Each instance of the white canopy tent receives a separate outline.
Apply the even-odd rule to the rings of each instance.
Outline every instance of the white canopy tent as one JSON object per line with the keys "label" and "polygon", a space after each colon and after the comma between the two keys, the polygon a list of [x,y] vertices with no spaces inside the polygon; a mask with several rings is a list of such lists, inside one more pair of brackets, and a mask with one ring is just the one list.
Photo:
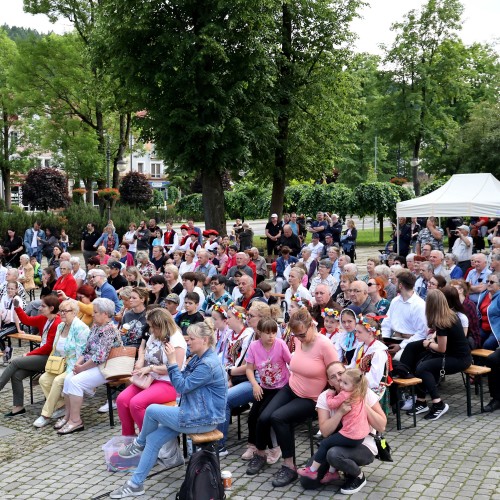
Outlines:
{"label": "white canopy tent", "polygon": [[[469,217],[473,216],[492,217],[500,217],[500,182],[491,173],[479,173],[475,174],[455,174],[442,186],[429,194],[410,200],[398,203],[396,207],[397,218],[397,229],[399,234],[399,217],[427,217],[431,216],[440,217],[444,216],[448,217],[453,216]],[[399,247],[399,235],[398,237],[398,249]]]}
{"label": "white canopy tent", "polygon": [[397,203],[396,210],[398,217],[460,216],[467,217],[473,216],[494,217],[500,217],[500,182],[491,173],[461,174],[453,175],[446,184],[429,194],[407,201]]}

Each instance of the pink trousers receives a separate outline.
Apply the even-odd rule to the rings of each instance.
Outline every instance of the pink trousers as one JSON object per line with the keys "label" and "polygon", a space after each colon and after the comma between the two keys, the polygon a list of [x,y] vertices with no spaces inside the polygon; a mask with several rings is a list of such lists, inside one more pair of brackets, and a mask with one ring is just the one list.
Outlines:
{"label": "pink trousers", "polygon": [[136,434],[134,424],[136,424],[141,431],[144,417],[147,407],[152,404],[162,404],[176,400],[176,391],[170,382],[155,380],[148,389],[141,389],[132,384],[119,394],[116,401],[118,413],[122,426],[122,436],[132,436]]}

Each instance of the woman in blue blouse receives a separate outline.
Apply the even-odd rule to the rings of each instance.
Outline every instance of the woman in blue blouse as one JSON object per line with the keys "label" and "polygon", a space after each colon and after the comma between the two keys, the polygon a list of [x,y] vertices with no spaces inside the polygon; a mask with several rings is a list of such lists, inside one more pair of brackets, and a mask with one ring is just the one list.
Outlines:
{"label": "woman in blue blouse", "polygon": [[168,342],[165,347],[168,363],[168,372],[171,382],[181,397],[180,406],[170,407],[154,404],[147,408],[141,433],[131,444],[119,451],[120,456],[129,458],[142,453],[139,464],[131,479],[120,488],[110,494],[110,498],[125,498],[144,494],[143,484],[157,460],[159,450],[168,441],[176,437],[181,433],[202,433],[214,430],[218,424],[224,422],[227,393],[227,377],[214,349],[215,337],[213,329],[207,322],[191,324],[187,331],[188,335],[187,344],[193,356],[182,373],[178,366],[174,347]]}

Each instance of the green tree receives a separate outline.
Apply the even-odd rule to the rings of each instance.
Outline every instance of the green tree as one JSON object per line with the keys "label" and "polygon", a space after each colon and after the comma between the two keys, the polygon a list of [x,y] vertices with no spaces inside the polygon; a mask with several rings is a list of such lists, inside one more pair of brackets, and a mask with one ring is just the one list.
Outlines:
{"label": "green tree", "polygon": [[147,109],[146,117],[140,122],[144,137],[152,140],[175,172],[198,171],[201,175],[204,214],[206,226],[225,232],[225,213],[222,174],[227,171],[235,172],[246,169],[250,163],[252,148],[272,124],[262,95],[271,84],[266,68],[269,63],[269,46],[262,44],[269,28],[265,26],[268,16],[266,3],[251,1],[220,1],[192,2],[184,0],[175,0],[171,2],[132,0],[111,0],[103,3],[99,41],[94,51],[99,60],[108,63],[115,76],[123,81],[128,97],[138,109]]}
{"label": "green tree", "polygon": [[9,39],[5,31],[1,28],[0,33],[0,115],[1,139],[0,170],[4,189],[5,205],[7,210],[11,210],[11,174],[14,167],[15,170],[15,161],[12,157],[16,154],[17,146],[16,135],[12,133],[18,122],[20,109],[19,95],[14,92],[12,85],[12,66],[18,56],[16,45],[13,41]]}
{"label": "green tree", "polygon": [[[406,15],[404,21],[393,25],[392,30],[396,32],[395,41],[390,49],[386,49],[385,61],[390,69],[387,72],[389,88],[386,99],[380,102],[388,117],[386,130],[393,143],[406,142],[410,147],[414,158],[419,158],[424,141],[427,146],[442,147],[449,137],[449,130],[454,128],[453,114],[450,112],[454,101],[461,98],[461,68],[466,57],[463,44],[458,40],[457,33],[461,26],[461,18],[463,7],[459,0],[428,0],[420,12],[413,10]],[[412,173],[415,195],[420,195],[420,185],[417,166],[412,167]]]}
{"label": "green tree", "polygon": [[67,177],[57,169],[53,168],[37,168],[30,170],[23,185],[22,198],[23,204],[28,205],[35,209],[42,210],[46,212],[51,209],[65,208],[69,206],[70,202]]}
{"label": "green tree", "polygon": [[339,145],[346,141],[347,134],[355,124],[349,102],[352,95],[352,75],[343,68],[349,60],[349,43],[352,39],[349,24],[362,2],[357,0],[344,0],[336,2],[321,0],[314,2],[300,0],[295,2],[283,1],[275,15],[276,25],[274,31],[277,37],[273,44],[279,48],[274,60],[276,85],[273,94],[277,131],[273,155],[274,168],[270,171],[269,164],[264,163],[266,174],[272,173],[273,190],[270,211],[281,214],[284,202],[285,188],[289,179],[321,178],[334,169],[334,162],[339,156]]}
{"label": "green tree", "polygon": [[391,216],[394,212],[396,205],[400,200],[397,189],[389,183],[374,182],[376,183],[363,183],[358,185],[353,191],[353,199],[354,201],[353,212],[362,217],[375,214],[379,223],[379,242],[383,244],[383,221],[384,217]]}

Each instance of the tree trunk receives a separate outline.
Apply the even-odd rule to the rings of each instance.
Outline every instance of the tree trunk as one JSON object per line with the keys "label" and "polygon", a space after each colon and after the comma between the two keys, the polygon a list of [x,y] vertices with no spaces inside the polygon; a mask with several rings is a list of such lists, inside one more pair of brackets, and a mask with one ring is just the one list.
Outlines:
{"label": "tree trunk", "polygon": [[[418,176],[419,165],[417,162],[417,165],[412,167],[412,177],[415,195],[416,197],[420,196],[420,182]],[[413,154],[413,158],[417,160],[419,159],[419,151],[421,143],[421,136],[418,136],[415,141],[414,146]]]}
{"label": "tree trunk", "polygon": [[3,137],[2,150],[1,169],[2,179],[4,186],[4,193],[6,210],[9,211],[11,210],[11,174],[9,160],[9,125],[8,121],[9,117],[5,110],[3,112],[2,116],[3,124]]}
{"label": "tree trunk", "polygon": [[222,178],[219,171],[211,171],[204,169],[202,173],[202,195],[205,223],[205,227],[208,229],[214,229],[218,231],[220,235],[226,235],[225,205],[224,200],[224,192],[222,184]]}
{"label": "tree trunk", "polygon": [[[120,114],[119,119],[119,142],[117,151],[116,155],[113,159],[113,164],[112,187],[118,189],[120,181],[120,174],[117,165],[118,161],[123,159],[125,151],[128,145],[128,140],[130,132],[131,118],[131,113],[125,114]],[[114,208],[115,201],[113,201],[113,206]]]}
{"label": "tree trunk", "polygon": [[288,148],[289,126],[289,117],[291,100],[290,97],[290,85],[292,57],[292,16],[287,3],[282,3],[282,59],[279,64],[278,87],[280,90],[278,122],[278,144],[275,150],[275,163],[273,177],[273,184],[270,214],[276,213],[281,217],[284,201],[284,195],[286,184],[287,154]]}
{"label": "tree trunk", "polygon": [[378,217],[379,227],[379,243],[384,243],[384,234],[383,225],[384,219],[383,215],[379,215]]}
{"label": "tree trunk", "polygon": [[86,203],[91,207],[93,207],[93,179],[91,178],[84,178],[83,181],[86,190],[85,199]]}

